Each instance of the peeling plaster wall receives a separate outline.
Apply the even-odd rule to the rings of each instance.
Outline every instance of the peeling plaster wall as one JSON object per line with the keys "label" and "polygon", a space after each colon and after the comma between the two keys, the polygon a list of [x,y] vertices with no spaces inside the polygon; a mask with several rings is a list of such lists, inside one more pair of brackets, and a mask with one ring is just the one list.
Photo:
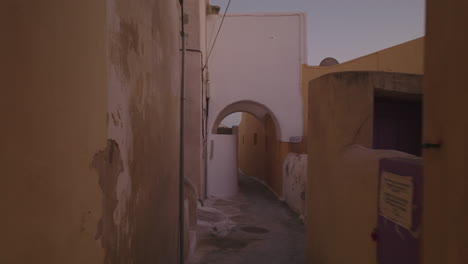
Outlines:
{"label": "peeling plaster wall", "polygon": [[0,56],[9,67],[1,66],[2,92],[0,99],[0,117],[4,125],[0,131],[2,177],[0,207],[5,214],[0,223],[5,229],[0,240],[0,263],[78,263],[178,263],[178,170],[178,149],[179,113],[178,92],[180,83],[179,36],[179,10],[177,1],[159,0],[94,0],[72,1],[45,0],[41,1],[24,0],[20,1],[6,0],[0,2],[0,30],[7,37],[0,42]]}
{"label": "peeling plaster wall", "polygon": [[305,216],[305,199],[306,193],[307,171],[307,154],[303,154],[289,153],[285,159],[283,166],[283,198],[290,208],[300,215]]}
{"label": "peeling plaster wall", "polygon": [[106,147],[106,114],[107,110],[106,59],[106,1],[93,0],[73,1],[43,0],[1,0],[0,5],[0,30],[2,37],[0,44],[1,72],[0,119],[3,123],[0,132],[0,163],[1,169],[0,202],[2,234],[0,238],[0,263],[16,264],[31,263],[46,264],[103,263],[104,252],[99,241],[95,240],[99,220],[102,214],[103,193],[100,188],[98,174],[91,166],[95,153]]}
{"label": "peeling plaster wall", "polygon": [[109,89],[108,108],[108,137],[116,142],[119,147],[123,164],[123,168],[117,179],[115,191],[118,202],[113,213],[113,218],[103,223],[105,231],[106,225],[115,225],[116,236],[106,246],[106,263],[177,263],[178,255],[178,197],[179,109],[180,63],[179,10],[177,1],[159,0],[108,0],[108,74]]}

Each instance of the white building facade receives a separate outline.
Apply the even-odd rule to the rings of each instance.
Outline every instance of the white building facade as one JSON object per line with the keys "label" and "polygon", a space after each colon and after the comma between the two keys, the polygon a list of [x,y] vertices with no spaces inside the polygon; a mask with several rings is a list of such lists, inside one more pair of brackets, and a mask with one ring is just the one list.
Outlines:
{"label": "white building facade", "polygon": [[[223,19],[223,14],[207,16],[207,43],[212,43],[208,47],[215,45],[208,61],[209,70],[208,83],[208,139],[209,149],[218,149],[216,139],[213,135],[224,118],[233,112],[247,112],[261,119],[267,114],[271,116],[275,123],[278,139],[283,142],[288,142],[293,138],[302,137],[303,129],[303,115],[301,82],[302,78],[302,64],[306,63],[307,54],[306,47],[306,19],[304,13],[255,13],[237,14],[226,14],[218,37],[215,42],[216,35]],[[237,172],[218,171],[212,168],[208,168],[208,180],[218,175],[227,173],[237,177]],[[237,153],[237,146],[230,144],[234,149],[225,149],[223,151]],[[234,167],[226,164],[226,166],[216,166],[220,168]],[[216,159],[216,155],[209,155],[209,159]],[[229,162],[238,162],[234,158]],[[218,186],[223,190],[227,186]],[[210,160],[207,165],[213,164]],[[211,189],[216,188],[211,185]]]}

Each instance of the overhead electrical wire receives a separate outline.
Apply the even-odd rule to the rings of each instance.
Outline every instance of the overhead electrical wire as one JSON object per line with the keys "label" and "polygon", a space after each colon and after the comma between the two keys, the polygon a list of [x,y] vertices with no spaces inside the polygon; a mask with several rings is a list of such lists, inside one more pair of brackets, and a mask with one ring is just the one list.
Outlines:
{"label": "overhead electrical wire", "polygon": [[223,15],[223,17],[217,32],[213,43],[208,54],[205,64],[203,68],[204,69],[205,69],[208,63],[210,57],[215,45],[219,35],[225,19],[227,13],[231,2],[231,0],[229,0],[228,5],[227,3],[226,9]]}

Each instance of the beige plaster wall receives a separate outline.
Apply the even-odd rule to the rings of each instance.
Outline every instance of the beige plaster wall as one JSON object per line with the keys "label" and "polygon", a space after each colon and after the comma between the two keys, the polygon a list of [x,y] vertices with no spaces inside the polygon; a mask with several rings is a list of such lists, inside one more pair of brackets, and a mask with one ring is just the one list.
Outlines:
{"label": "beige plaster wall", "polygon": [[[332,167],[316,169],[311,169],[314,173],[321,172],[327,177],[313,177],[308,192],[313,205],[308,208],[308,214],[306,218],[308,230],[307,263],[345,263],[351,260],[353,263],[376,264],[376,244],[371,238],[371,233],[377,225],[377,206],[379,163],[380,159],[397,157],[415,159],[418,158],[402,152],[387,150],[374,150],[358,145],[352,145],[344,148],[332,162]],[[311,164],[318,166],[319,159],[312,158]]]}
{"label": "beige plaster wall", "polygon": [[[377,215],[378,163],[381,158],[398,157],[413,157],[410,155],[396,151],[384,150],[371,150],[372,138],[374,88],[379,87],[388,91],[404,87],[411,91],[415,82],[422,86],[422,76],[371,72],[346,72],[328,74],[311,81],[309,85],[309,103],[308,170],[306,201],[307,250],[306,252],[307,263],[337,264],[352,261],[356,263],[371,264],[376,262],[375,245],[369,236],[376,225]],[[399,86],[394,86],[398,79]],[[383,82],[388,85],[382,87]]]}
{"label": "beige plaster wall", "polygon": [[5,0],[0,5],[1,29],[6,33],[0,51],[8,66],[2,73],[2,95],[0,99],[0,116],[5,125],[0,132],[1,143],[0,162],[3,170],[2,176],[0,207],[8,215],[0,220],[5,229],[0,242],[1,250],[0,263],[177,263],[178,228],[176,224],[178,217],[178,90],[180,77],[179,58],[179,10],[176,2],[162,0],[142,1],[118,0],[94,1],[15,1]]}
{"label": "beige plaster wall", "polygon": [[184,12],[186,15],[186,23],[185,25],[187,50],[186,55],[186,71],[185,94],[185,154],[185,175],[193,184],[197,191],[197,195],[204,199],[204,178],[203,141],[203,129],[202,106],[203,101],[202,94],[203,85],[202,82],[202,72],[204,52],[204,36],[202,36],[203,27],[201,23],[205,20],[206,12],[205,0],[189,0],[184,2]]}
{"label": "beige plaster wall", "polygon": [[403,43],[399,45],[370,54],[353,60],[341,63],[337,65],[328,67],[303,65],[302,78],[302,83],[304,132],[304,136],[307,136],[308,108],[308,85],[310,81],[328,73],[351,71],[377,71],[403,73],[414,74],[423,74],[424,58],[424,38],[419,38],[414,40]]}
{"label": "beige plaster wall", "polygon": [[468,2],[463,0],[455,0],[441,1],[427,0],[427,6],[425,68],[426,74],[425,81],[423,141],[427,143],[442,143],[442,147],[438,149],[427,149],[423,150],[425,184],[424,189],[423,242],[423,263],[428,264],[454,263],[455,264],[468,263],[468,212],[467,208],[468,200],[468,153],[468,120],[466,116],[468,112],[468,78],[468,69],[465,64],[468,59],[468,36],[466,32],[467,25],[465,12],[468,8]]}
{"label": "beige plaster wall", "polygon": [[202,108],[202,77],[201,54],[197,52],[186,52],[186,72],[185,99],[185,154],[185,177],[188,177],[195,186],[200,197],[204,196],[204,164],[203,159]]}
{"label": "beige plaster wall", "polygon": [[0,199],[2,235],[0,239],[0,263],[38,263],[42,264],[83,263],[103,263],[105,251],[95,239],[98,221],[102,214],[102,192],[98,183],[98,175],[91,165],[95,153],[106,146],[107,85],[106,80],[106,1],[87,0],[83,1],[20,1],[6,0],[0,2],[0,29],[2,33],[0,55],[2,59],[0,109],[0,118],[2,125],[0,132],[0,161],[1,169]]}

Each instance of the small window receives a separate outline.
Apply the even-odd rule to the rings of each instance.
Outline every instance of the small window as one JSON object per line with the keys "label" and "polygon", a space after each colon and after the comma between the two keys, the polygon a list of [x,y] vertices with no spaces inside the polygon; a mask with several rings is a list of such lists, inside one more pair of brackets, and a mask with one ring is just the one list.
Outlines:
{"label": "small window", "polygon": [[257,145],[257,133],[254,133],[254,145]]}
{"label": "small window", "polygon": [[243,134],[242,139],[242,144],[245,144],[245,136]]}

